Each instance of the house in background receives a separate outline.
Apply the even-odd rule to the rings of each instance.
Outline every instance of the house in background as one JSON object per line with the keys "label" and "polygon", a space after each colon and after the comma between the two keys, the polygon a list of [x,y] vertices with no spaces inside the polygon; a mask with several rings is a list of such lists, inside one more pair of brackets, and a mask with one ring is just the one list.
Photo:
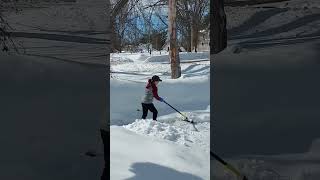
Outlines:
{"label": "house in background", "polygon": [[209,29],[205,29],[200,31],[200,35],[199,39],[198,46],[197,50],[202,52],[205,51],[209,51],[210,49],[209,43],[210,41],[210,31]]}
{"label": "house in background", "polygon": [[[163,45],[162,50],[168,52],[169,52],[170,44],[170,43],[169,39],[167,39],[165,44]],[[183,48],[183,47],[178,45],[179,47],[179,52],[186,52],[185,48]]]}
{"label": "house in background", "polygon": [[[197,47],[197,51],[200,52],[206,52],[210,51],[210,45],[209,47],[210,37],[210,33],[209,29],[199,30],[200,36],[199,34],[199,39]],[[170,43],[169,39],[167,39],[167,40],[163,47],[162,46],[163,51],[169,51]],[[184,49],[181,45],[180,48],[180,52],[186,52],[185,47]],[[191,51],[194,52],[194,49]]]}

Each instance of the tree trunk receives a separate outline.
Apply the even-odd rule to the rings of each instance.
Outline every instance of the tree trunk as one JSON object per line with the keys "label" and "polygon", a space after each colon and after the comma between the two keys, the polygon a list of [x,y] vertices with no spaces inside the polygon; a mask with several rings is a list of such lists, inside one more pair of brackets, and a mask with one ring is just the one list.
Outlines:
{"label": "tree trunk", "polygon": [[210,48],[211,54],[216,54],[220,52],[226,48],[227,44],[227,36],[226,21],[226,17],[224,9],[224,1],[222,0],[214,0],[210,2],[210,19],[212,19],[211,23],[210,24]]}
{"label": "tree trunk", "polygon": [[195,28],[194,24],[193,23],[192,21],[191,26],[191,39],[190,37],[191,45],[191,52],[195,51],[194,50],[195,45],[194,42]]}
{"label": "tree trunk", "polygon": [[186,44],[185,42],[186,46],[186,50],[187,52],[191,52],[192,50],[192,46],[191,41],[192,37],[191,33],[192,35],[191,30],[192,29],[190,29],[187,34],[187,36],[185,40]]}
{"label": "tree trunk", "polygon": [[116,20],[112,19],[111,18],[115,18],[114,17],[110,17],[111,35],[111,46],[112,52],[115,52],[115,50],[118,50],[118,35],[115,28],[115,21]]}
{"label": "tree trunk", "polygon": [[111,48],[114,53],[115,50],[119,50],[121,53],[122,47],[121,49],[121,44],[120,39],[121,39],[120,35],[116,32],[116,17],[126,5],[129,1],[130,0],[118,0],[114,7],[110,11],[110,15],[111,33],[111,44],[112,42]]}
{"label": "tree trunk", "polygon": [[169,55],[170,53],[171,69],[171,75],[172,79],[176,79],[180,77],[181,75],[181,70],[180,63],[179,54],[176,41],[176,31],[177,33],[176,26],[176,0],[169,0],[169,27],[170,45],[170,50]]}
{"label": "tree trunk", "polygon": [[197,52],[198,38],[199,34],[198,25],[199,24],[195,23],[192,25],[192,36],[191,40],[192,44],[192,51]]}

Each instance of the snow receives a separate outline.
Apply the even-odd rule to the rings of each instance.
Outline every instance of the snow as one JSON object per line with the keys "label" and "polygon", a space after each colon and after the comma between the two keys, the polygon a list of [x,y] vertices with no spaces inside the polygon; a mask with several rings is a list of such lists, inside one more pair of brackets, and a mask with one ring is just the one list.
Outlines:
{"label": "snow", "polygon": [[110,165],[111,175],[110,179],[121,179],[144,180],[148,180],[152,179],[156,180],[171,179],[180,180],[191,179],[198,180],[209,179],[210,163],[208,158],[209,154],[198,148],[192,147],[177,146],[177,145],[169,141],[154,138],[141,135],[122,127],[115,126],[111,126],[111,150],[110,154],[111,160]]}
{"label": "snow", "polygon": [[[156,66],[158,65],[146,66],[141,65],[141,71],[133,65],[132,66],[128,65],[129,66],[118,65],[127,68],[128,66],[128,70],[117,71],[111,80],[110,89],[112,105],[111,103],[111,124],[125,124],[133,121],[141,116],[141,111],[136,111],[141,108],[140,102],[144,92],[144,86],[146,85],[147,79],[152,77],[153,74],[158,74],[163,80],[159,86],[159,95],[165,99],[170,104],[182,110],[184,109],[189,110],[198,110],[205,109],[209,104],[209,92],[210,86],[208,74],[204,75],[203,74],[194,72],[191,69],[190,72],[193,72],[193,76],[187,78],[187,71],[181,79],[176,80],[168,79],[170,78],[169,74],[163,75],[157,72],[162,68],[166,70],[170,67],[170,65]],[[174,111],[164,103],[154,102],[159,111],[159,115],[163,115]],[[209,66],[206,65],[203,71],[205,72],[209,71]],[[117,67],[112,67],[113,69],[117,69]],[[145,71],[142,70],[144,66]]]}
{"label": "snow", "polygon": [[[178,79],[171,79],[170,74],[170,65],[168,62],[168,53],[153,52],[152,55],[145,53],[117,53],[111,54],[111,72],[110,89],[111,105],[110,109],[111,127],[111,179],[137,179],[141,180],[158,179],[201,179],[206,180],[210,178],[210,162],[209,158],[210,136],[210,85],[209,81],[210,69],[209,55],[207,52],[193,53],[181,53],[181,62],[182,76]],[[141,99],[144,93],[144,89],[148,79],[155,75],[159,75],[163,81],[158,85],[158,93],[162,97],[170,104],[178,109],[190,119],[196,122],[195,129],[192,124],[181,120],[182,116],[165,104],[155,100],[154,104],[158,110],[158,122],[148,119],[144,120],[140,119],[142,114],[141,107]],[[150,112],[148,118],[151,118]]]}
{"label": "snow", "polygon": [[144,120],[138,119],[134,122],[130,124],[124,126],[125,128],[138,133],[139,134],[155,137],[162,139],[168,140],[188,147],[193,146],[201,148],[206,152],[209,152],[210,132],[210,116],[209,111],[201,112],[196,113],[196,111],[191,113],[186,113],[190,120],[197,122],[196,126],[197,130],[194,129],[192,125],[181,120],[182,118],[177,114],[171,114],[164,116],[158,118],[159,123],[152,120]]}
{"label": "snow", "polygon": [[193,82],[197,82],[204,81],[209,78],[210,68],[210,64],[208,60],[209,56],[208,52],[201,52],[197,53],[181,53],[181,64],[182,76],[179,80],[172,81],[170,77],[171,70],[170,65],[168,61],[168,55],[164,55],[156,54],[151,56],[146,53],[111,53],[111,71],[113,79],[129,81],[134,82],[146,83],[146,80],[154,75],[159,75],[167,80],[161,84],[165,84],[173,82],[187,82],[188,85]]}
{"label": "snow", "polygon": [[[209,60],[209,52],[190,53],[187,52],[183,53],[179,53],[179,57],[181,62],[190,61],[200,60],[201,61],[205,60]],[[148,62],[165,62],[169,63],[170,62],[169,57],[169,55],[160,55],[156,56],[152,56],[146,59],[145,61]]]}

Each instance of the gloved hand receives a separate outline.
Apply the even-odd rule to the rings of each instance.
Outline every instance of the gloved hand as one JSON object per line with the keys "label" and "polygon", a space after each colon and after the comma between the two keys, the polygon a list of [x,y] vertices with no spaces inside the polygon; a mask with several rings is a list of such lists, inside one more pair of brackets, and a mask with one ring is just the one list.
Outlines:
{"label": "gloved hand", "polygon": [[164,102],[164,100],[161,96],[159,100],[160,102]]}

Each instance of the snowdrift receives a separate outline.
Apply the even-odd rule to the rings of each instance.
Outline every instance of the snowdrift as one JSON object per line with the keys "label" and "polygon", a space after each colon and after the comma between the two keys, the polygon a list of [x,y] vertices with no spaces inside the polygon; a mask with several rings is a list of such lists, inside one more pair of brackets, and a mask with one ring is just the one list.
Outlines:
{"label": "snowdrift", "polygon": [[[196,127],[198,131],[195,130],[191,124],[183,121],[179,120],[179,117],[172,119],[161,117],[159,119],[160,122],[157,122],[150,119],[148,120],[144,120],[138,119],[134,122],[130,124],[124,126],[124,128],[137,133],[143,135],[154,137],[174,142],[180,145],[183,145],[187,147],[192,147],[190,146],[201,148],[204,152],[209,152],[210,146],[209,147],[210,139],[210,120],[208,115],[206,122],[200,123],[195,120],[197,122]],[[163,123],[165,120],[172,123]],[[177,117],[179,115],[173,114]]]}
{"label": "snowdrift", "polygon": [[205,152],[200,148],[177,146],[175,143],[157,138],[149,137],[137,134],[122,127],[116,126],[111,126],[111,148],[110,157],[111,179],[114,180],[118,179],[119,180],[164,180],[162,179],[183,180],[189,179],[196,180],[208,180],[210,177],[209,153]]}
{"label": "snowdrift", "polygon": [[[179,57],[181,62],[189,61],[202,60],[209,60],[209,53],[207,52],[199,52],[197,53],[179,53]],[[156,56],[152,56],[146,59],[145,62],[155,62],[168,63],[170,62],[169,57],[169,55],[158,55]]]}

